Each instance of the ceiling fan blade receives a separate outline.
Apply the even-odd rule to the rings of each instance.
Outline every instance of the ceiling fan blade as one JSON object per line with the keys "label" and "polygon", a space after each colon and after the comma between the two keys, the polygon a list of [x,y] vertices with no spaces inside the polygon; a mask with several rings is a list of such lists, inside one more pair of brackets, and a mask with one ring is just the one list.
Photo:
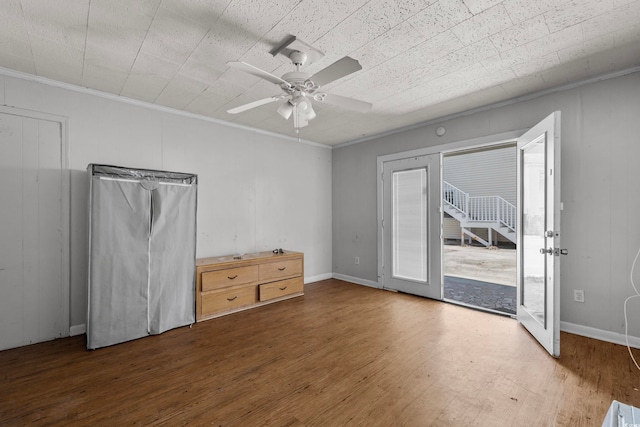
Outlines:
{"label": "ceiling fan blade", "polygon": [[355,111],[363,113],[366,113],[370,111],[373,105],[370,103],[338,95],[332,94],[320,94],[314,98],[318,101]]}
{"label": "ceiling fan blade", "polygon": [[356,59],[346,56],[321,70],[309,78],[315,85],[320,86],[324,85],[353,73],[362,69],[362,67]]}
{"label": "ceiling fan blade", "polygon": [[292,87],[289,83],[282,79],[268,72],[247,63],[238,61],[233,61],[226,64],[231,67],[245,72],[268,81],[278,85],[284,84],[289,87]]}
{"label": "ceiling fan blade", "polygon": [[232,114],[237,114],[257,107],[263,105],[282,99],[284,96],[279,95],[255,101],[227,110],[227,113]]}

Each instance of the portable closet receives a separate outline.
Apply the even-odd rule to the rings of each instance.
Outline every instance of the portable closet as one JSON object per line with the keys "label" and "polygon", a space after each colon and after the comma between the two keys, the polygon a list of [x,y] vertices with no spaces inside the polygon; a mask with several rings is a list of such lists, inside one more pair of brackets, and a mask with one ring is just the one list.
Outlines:
{"label": "portable closet", "polygon": [[166,331],[195,322],[195,263],[196,229],[197,176],[193,174],[136,169],[105,165],[89,164],[88,169],[90,180],[90,220],[88,309],[87,324],[87,349],[94,349]]}

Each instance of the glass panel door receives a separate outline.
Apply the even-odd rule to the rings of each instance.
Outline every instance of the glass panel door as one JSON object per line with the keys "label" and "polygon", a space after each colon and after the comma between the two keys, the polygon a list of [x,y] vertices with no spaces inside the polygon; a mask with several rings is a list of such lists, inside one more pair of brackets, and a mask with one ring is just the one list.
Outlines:
{"label": "glass panel door", "polygon": [[383,211],[381,229],[382,234],[383,262],[382,275],[384,288],[395,290],[436,299],[442,299],[441,252],[440,248],[441,240],[440,154],[433,154],[402,159],[385,162],[383,168]]}
{"label": "glass panel door", "polygon": [[554,358],[560,356],[560,317],[559,306],[560,276],[559,272],[560,236],[560,112],[555,112],[525,133],[518,141],[518,240],[517,244],[518,260],[517,318]]}

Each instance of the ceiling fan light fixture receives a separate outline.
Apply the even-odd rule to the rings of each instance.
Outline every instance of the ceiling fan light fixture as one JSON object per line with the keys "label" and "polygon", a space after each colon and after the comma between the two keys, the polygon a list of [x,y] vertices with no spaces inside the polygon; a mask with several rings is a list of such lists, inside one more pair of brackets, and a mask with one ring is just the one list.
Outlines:
{"label": "ceiling fan light fixture", "polygon": [[316,114],[309,99],[303,96],[294,99],[292,103],[296,106],[294,113],[297,117],[298,127],[303,127],[307,125],[309,121],[316,117]]}
{"label": "ceiling fan light fixture", "polygon": [[316,116],[316,114],[312,107],[310,103],[309,104],[308,108],[304,111],[304,116],[307,121],[314,119]]}
{"label": "ceiling fan light fixture", "polygon": [[289,102],[291,101],[287,101],[281,105],[278,109],[277,112],[286,120],[288,120],[291,116],[293,112],[293,105]]}

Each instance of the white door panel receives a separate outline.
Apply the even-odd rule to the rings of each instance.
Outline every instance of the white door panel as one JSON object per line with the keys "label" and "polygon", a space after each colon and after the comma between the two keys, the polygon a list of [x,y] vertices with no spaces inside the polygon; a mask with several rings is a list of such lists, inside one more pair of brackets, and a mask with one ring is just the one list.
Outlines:
{"label": "white door panel", "polygon": [[15,115],[0,113],[0,216],[0,341],[0,350],[52,339],[69,334],[68,296],[68,284],[65,278],[64,234],[67,228],[64,222],[63,195],[62,144],[60,123]]}
{"label": "white door panel", "polygon": [[553,357],[560,357],[560,314],[559,310],[560,284],[560,148],[560,112],[555,112],[528,131],[518,139],[518,214],[517,269],[518,273],[517,304],[517,318]]}
{"label": "white door panel", "polygon": [[383,238],[383,288],[391,289],[436,299],[442,299],[441,272],[441,212],[440,170],[441,154],[433,154],[383,162],[383,215],[381,227]]}

